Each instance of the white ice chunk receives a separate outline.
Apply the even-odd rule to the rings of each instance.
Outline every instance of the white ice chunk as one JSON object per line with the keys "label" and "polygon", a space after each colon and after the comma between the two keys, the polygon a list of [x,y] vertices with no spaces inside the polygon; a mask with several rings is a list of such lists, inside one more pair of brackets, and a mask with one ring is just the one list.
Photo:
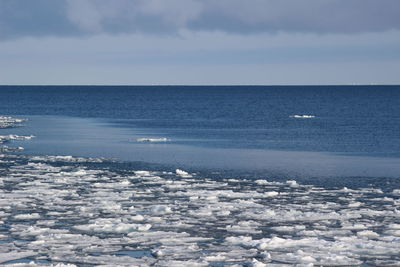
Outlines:
{"label": "white ice chunk", "polygon": [[302,119],[306,119],[315,118],[315,116],[313,115],[293,115],[289,117],[293,118]]}
{"label": "white ice chunk", "polygon": [[37,213],[30,213],[28,214],[19,214],[14,216],[15,219],[20,220],[26,220],[39,219],[41,216]]}
{"label": "white ice chunk", "polygon": [[289,180],[285,182],[292,187],[298,187],[299,186],[297,182],[298,181],[293,180]]}
{"label": "white ice chunk", "polygon": [[132,224],[124,223],[117,219],[98,219],[93,222],[94,223],[83,225],[77,225],[72,228],[82,231],[89,232],[115,233],[119,233],[140,232],[147,231],[153,226],[150,224]]}
{"label": "white ice chunk", "polygon": [[187,172],[180,169],[176,169],[176,174],[184,178],[189,178],[193,176],[191,175]]}
{"label": "white ice chunk", "polygon": [[267,267],[268,265],[259,261],[258,260],[253,258],[253,259],[249,266],[254,267]]}
{"label": "white ice chunk", "polygon": [[363,203],[359,202],[352,202],[348,204],[348,207],[351,208],[357,208],[363,205]]}
{"label": "white ice chunk", "polygon": [[394,189],[392,192],[393,195],[400,196],[400,189]]}
{"label": "white ice chunk", "polygon": [[141,215],[137,215],[133,216],[130,218],[132,221],[139,222],[144,220],[144,217]]}
{"label": "white ice chunk", "polygon": [[0,252],[0,263],[3,263],[8,262],[14,260],[22,259],[36,255],[38,253],[31,251],[24,252],[20,251],[9,251],[5,252]]}
{"label": "white ice chunk", "polygon": [[266,180],[264,180],[258,179],[260,180],[256,180],[255,183],[259,185],[267,185],[270,183]]}
{"label": "white ice chunk", "polygon": [[166,142],[170,141],[170,139],[164,138],[139,138],[135,140],[138,142]]}
{"label": "white ice chunk", "polygon": [[359,237],[371,239],[378,238],[379,236],[380,235],[375,232],[369,230],[365,230],[363,231],[357,232],[357,236]]}
{"label": "white ice chunk", "polygon": [[151,208],[152,213],[155,214],[168,214],[172,213],[172,211],[171,207],[170,207],[163,205],[156,205]]}

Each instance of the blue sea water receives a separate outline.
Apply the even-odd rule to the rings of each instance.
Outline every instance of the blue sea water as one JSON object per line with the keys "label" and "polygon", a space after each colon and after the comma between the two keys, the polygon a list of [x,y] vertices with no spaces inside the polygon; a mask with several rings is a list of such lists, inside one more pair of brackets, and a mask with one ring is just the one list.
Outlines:
{"label": "blue sea water", "polygon": [[[361,176],[398,177],[400,173],[400,106],[400,86],[0,86],[0,114],[22,116],[30,120],[25,126],[12,133],[36,135],[36,139],[23,144],[27,154],[68,155],[114,158],[125,161],[155,163],[198,170],[204,169],[213,170],[256,171],[298,176]],[[137,142],[138,138],[165,138],[169,141],[155,143]],[[296,118],[295,115],[308,115],[312,118]]]}
{"label": "blue sea water", "polygon": [[105,264],[112,266],[233,266],[349,266],[372,267],[399,265],[400,235],[400,86],[208,86],[196,87],[174,86],[127,87],[104,86],[0,86],[0,263],[39,266],[62,263],[90,266]]}

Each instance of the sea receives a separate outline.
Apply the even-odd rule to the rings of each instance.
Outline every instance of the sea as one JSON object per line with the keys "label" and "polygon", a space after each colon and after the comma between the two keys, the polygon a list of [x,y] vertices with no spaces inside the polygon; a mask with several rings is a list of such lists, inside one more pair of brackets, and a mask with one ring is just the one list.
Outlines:
{"label": "sea", "polygon": [[400,86],[365,86],[0,86],[0,263],[18,266],[212,266],[216,267],[229,266],[400,266]]}

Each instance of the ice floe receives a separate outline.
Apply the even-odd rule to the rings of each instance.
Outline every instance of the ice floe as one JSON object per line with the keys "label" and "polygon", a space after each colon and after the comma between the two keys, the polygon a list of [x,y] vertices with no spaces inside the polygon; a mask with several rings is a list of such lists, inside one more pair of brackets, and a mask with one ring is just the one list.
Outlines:
{"label": "ice floe", "polygon": [[179,175],[180,177],[184,177],[188,178],[193,176],[192,175],[185,171],[179,169],[175,169],[177,170],[175,171],[177,175]]}
{"label": "ice floe", "polygon": [[10,141],[15,140],[30,140],[36,136],[31,135],[29,136],[10,135],[3,135],[5,136],[0,136],[0,144]]}
{"label": "ice floe", "polygon": [[292,115],[289,117],[293,118],[302,119],[306,119],[315,118],[315,116],[313,115]]}
{"label": "ice floe", "polygon": [[400,260],[398,253],[400,249],[399,203],[381,201],[389,194],[394,198],[392,191],[385,193],[373,188],[364,188],[347,190],[318,188],[304,185],[294,180],[287,182],[264,182],[247,180],[241,183],[231,180],[213,180],[196,174],[196,179],[188,179],[180,173],[133,170],[110,171],[106,161],[94,169],[89,163],[69,157],[61,158],[18,158],[3,156],[3,161],[10,161],[10,167],[2,174],[0,219],[10,227],[1,230],[2,240],[11,240],[0,244],[0,251],[10,251],[36,263],[43,259],[51,263],[58,263],[82,265],[109,264],[128,266],[134,265],[147,266],[196,266],[233,265],[244,266],[284,266],[358,266],[363,263],[384,266]]}
{"label": "ice floe", "polygon": [[[10,134],[11,135],[0,135],[0,147],[0,153],[15,152],[19,152],[24,150],[24,148],[19,146],[20,147],[12,147],[1,145],[3,144],[11,141],[20,140],[29,140],[36,137],[32,135],[28,136],[22,136]],[[0,129],[5,128],[10,128],[20,126],[20,122],[21,123],[26,120],[9,117],[1,116],[0,117]]]}
{"label": "ice floe", "polygon": [[151,228],[151,224],[124,223],[118,219],[107,219],[103,218],[101,219],[97,219],[93,221],[89,224],[83,225],[75,225],[73,228],[77,230],[88,232],[114,233],[126,233],[138,231],[140,232],[147,231]]}
{"label": "ice floe", "polygon": [[10,128],[18,126],[23,122],[27,120],[16,118],[4,116],[0,116],[0,129],[3,128]]}
{"label": "ice floe", "polygon": [[167,142],[171,140],[167,138],[166,138],[137,138],[136,141],[139,142],[154,142],[152,143]]}

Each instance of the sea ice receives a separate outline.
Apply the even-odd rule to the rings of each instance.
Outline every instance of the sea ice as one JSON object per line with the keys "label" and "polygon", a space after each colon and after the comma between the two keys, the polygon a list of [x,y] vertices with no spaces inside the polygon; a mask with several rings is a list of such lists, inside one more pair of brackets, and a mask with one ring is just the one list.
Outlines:
{"label": "sea ice", "polygon": [[[261,266],[357,266],[396,266],[400,261],[400,205],[398,184],[383,190],[378,187],[360,188],[328,188],[305,185],[295,181],[279,182],[269,180],[233,179],[212,179],[196,174],[196,179],[191,179],[192,174],[178,169],[174,172],[121,169],[117,168],[118,163],[113,162],[112,169],[108,160],[78,158],[67,156],[28,156],[0,154],[0,258],[3,263],[15,259],[32,260],[36,266],[40,260],[46,260],[53,264],[144,266],[249,266],[257,264]],[[130,256],[126,251],[138,251]]]}
{"label": "sea ice", "polygon": [[39,219],[41,216],[37,213],[32,213],[30,214],[19,214],[14,216],[15,219],[20,220],[26,220]]}
{"label": "sea ice", "polygon": [[152,213],[155,214],[167,214],[172,213],[172,211],[171,207],[166,206],[162,205],[156,205],[151,208]]}
{"label": "sea ice", "polygon": [[306,119],[315,118],[315,116],[313,115],[293,115],[289,117],[291,117],[291,118]]}
{"label": "sea ice", "polygon": [[191,175],[187,172],[179,169],[175,169],[177,170],[175,171],[177,175],[180,175],[178,176],[185,178],[189,178],[193,176]]}
{"label": "sea ice", "polygon": [[148,231],[152,226],[151,224],[139,224],[129,223],[131,224],[121,222],[121,220],[117,219],[99,219],[92,221],[92,223],[84,225],[77,225],[73,227],[74,229],[86,232],[91,232],[114,233],[126,233],[138,231],[140,232],[144,231]]}
{"label": "sea ice", "polygon": [[165,138],[139,138],[135,140],[138,142],[166,142],[170,141],[169,139]]}

